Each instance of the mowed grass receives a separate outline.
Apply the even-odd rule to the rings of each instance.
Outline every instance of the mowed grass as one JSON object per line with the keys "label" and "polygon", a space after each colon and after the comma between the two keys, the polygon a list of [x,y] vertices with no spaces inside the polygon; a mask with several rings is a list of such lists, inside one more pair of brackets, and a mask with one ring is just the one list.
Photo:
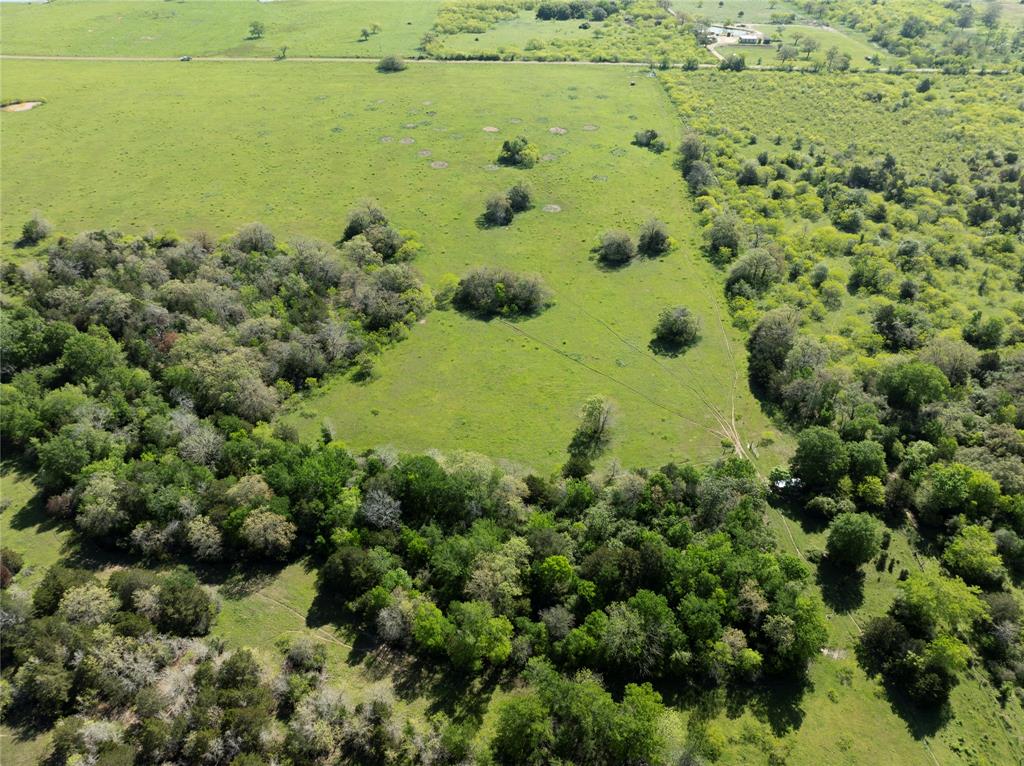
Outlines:
{"label": "mowed grass", "polygon": [[[44,4],[0,3],[0,44],[5,54],[79,56],[272,56],[286,45],[290,56],[379,57],[386,54],[415,55],[422,35],[431,27],[440,3],[434,0],[286,0],[260,3],[253,0],[130,0],[63,0]],[[265,24],[263,39],[249,40],[249,24],[255,20]],[[361,29],[369,29],[376,23],[382,31],[360,42]]]}
{"label": "mowed grass", "polygon": [[[398,75],[378,75],[370,64],[200,63],[6,62],[3,95],[46,98],[44,108],[3,116],[4,241],[9,249],[21,222],[38,208],[63,232],[113,225],[131,233],[168,227],[186,233],[203,227],[221,236],[256,218],[280,234],[338,238],[347,212],[361,198],[376,197],[398,225],[418,231],[426,248],[416,264],[430,284],[484,264],[540,273],[555,295],[555,306],[539,317],[516,323],[483,322],[450,312],[434,312],[401,344],[383,353],[377,378],[366,385],[337,380],[290,415],[305,436],[315,435],[326,417],[351,447],[390,445],[403,449],[470,449],[550,471],[562,462],[580,404],[591,394],[605,393],[617,404],[618,422],[611,454],[627,465],[659,465],[670,460],[712,460],[724,452],[705,398],[736,417],[745,442],[758,443],[771,429],[746,388],[741,339],[720,326],[718,276],[699,254],[698,233],[670,154],[659,155],[629,145],[635,130],[654,127],[674,142],[679,127],[657,81],[625,68],[562,65],[418,64]],[[652,216],[664,220],[679,244],[669,256],[609,272],[599,267],[590,251],[604,230],[619,226],[634,231]],[[683,357],[656,361],[645,351],[658,311],[676,303],[690,307],[703,322],[703,340]],[[476,221],[487,196],[523,179],[534,187],[537,206],[506,229],[481,229]],[[546,160],[526,171],[493,166],[503,139],[521,132],[537,143]],[[783,442],[776,434],[761,454],[766,468],[780,461]]]}

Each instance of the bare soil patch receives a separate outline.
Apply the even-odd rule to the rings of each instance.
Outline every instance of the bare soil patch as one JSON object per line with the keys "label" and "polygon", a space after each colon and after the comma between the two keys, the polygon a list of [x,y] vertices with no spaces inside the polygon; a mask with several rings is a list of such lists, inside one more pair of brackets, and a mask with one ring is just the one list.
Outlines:
{"label": "bare soil patch", "polygon": [[492,126],[486,126],[482,128],[483,131],[489,133],[495,133],[499,132],[499,128]]}
{"label": "bare soil patch", "polygon": [[43,101],[23,101],[5,105],[1,110],[8,112],[21,112],[28,111],[38,106],[42,105]]}
{"label": "bare soil patch", "polygon": [[448,162],[442,161],[435,161],[430,163],[430,166],[435,169],[443,169],[449,166]]}
{"label": "bare soil patch", "polygon": [[554,204],[548,204],[543,206],[542,211],[549,213],[556,213],[561,212],[561,206]]}
{"label": "bare soil patch", "polygon": [[423,149],[418,152],[418,156],[423,157],[430,157],[432,153],[431,150]]}
{"label": "bare soil patch", "polygon": [[563,135],[567,133],[567,129],[560,127],[557,126],[549,128],[549,132],[556,135]]}
{"label": "bare soil patch", "polygon": [[383,136],[379,138],[380,142],[385,144],[390,143],[394,140],[392,136]]}
{"label": "bare soil patch", "polygon": [[415,139],[408,137],[404,137],[400,139],[399,143],[403,145],[409,145],[415,143]]}
{"label": "bare soil patch", "polygon": [[582,126],[582,130],[589,132],[597,131],[599,126],[592,124],[586,124]]}
{"label": "bare soil patch", "polygon": [[549,153],[549,154],[542,155],[541,160],[545,162],[550,162],[556,160],[557,156]]}

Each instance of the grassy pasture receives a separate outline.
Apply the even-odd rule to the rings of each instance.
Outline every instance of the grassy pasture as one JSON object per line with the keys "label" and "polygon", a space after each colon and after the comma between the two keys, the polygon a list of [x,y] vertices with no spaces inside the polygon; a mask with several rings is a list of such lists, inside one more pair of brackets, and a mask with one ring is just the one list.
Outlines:
{"label": "grassy pasture", "polygon": [[[433,22],[439,3],[434,0],[290,0],[261,3],[239,0],[195,0],[172,2],[157,0],[124,0],[65,1],[43,4],[0,3],[0,43],[5,54],[81,56],[272,56],[285,44],[291,56],[379,57],[383,54],[415,55],[420,39]],[[250,22],[261,21],[266,29],[263,39],[248,40]],[[360,31],[379,23],[381,32],[360,43]]]}
{"label": "grassy pasture", "polygon": [[[550,470],[561,463],[580,403],[593,393],[609,394],[618,405],[620,425],[613,453],[627,465],[662,463],[670,459],[712,459],[723,452],[713,419],[689,385],[698,386],[723,409],[732,410],[733,351],[737,352],[737,418],[745,440],[757,443],[770,428],[746,389],[739,338],[724,335],[718,323],[716,275],[698,253],[696,234],[671,157],[629,146],[634,131],[653,126],[674,141],[677,123],[655,79],[620,68],[420,64],[397,76],[377,75],[369,64],[209,63],[188,67],[167,63],[7,62],[3,96],[36,94],[48,100],[44,108],[4,116],[4,242],[11,243],[31,210],[40,209],[64,232],[111,225],[141,233],[151,227],[228,233],[248,220],[261,219],[283,236],[303,234],[334,240],[342,229],[346,211],[362,197],[378,197],[400,226],[418,230],[426,249],[416,264],[430,284],[483,263],[540,273],[555,294],[556,305],[542,316],[512,326],[436,311],[401,344],[383,355],[378,379],[366,385],[337,380],[291,416],[307,437],[327,418],[350,445],[473,449]],[[669,256],[612,272],[600,269],[590,252],[603,230],[619,226],[634,231],[651,216],[664,220],[679,244]],[[616,333],[644,350],[659,309],[685,303],[701,317],[705,339],[685,356],[657,363],[621,340]],[[487,196],[519,180],[533,184],[538,206],[504,229],[481,229],[474,220]],[[549,159],[528,172],[493,167],[502,139],[520,133],[528,135]],[[761,453],[768,468],[780,460],[768,447]]]}
{"label": "grassy pasture", "polygon": [[525,48],[531,40],[541,41],[545,46],[555,40],[573,40],[590,38],[594,30],[600,29],[604,22],[590,22],[592,30],[580,29],[580,19],[561,21],[556,20],[538,21],[533,10],[523,10],[515,20],[501,22],[485,32],[477,34],[465,32],[447,35],[444,41],[446,47],[473,55],[495,52],[507,48]]}
{"label": "grassy pasture", "polygon": [[705,19],[718,23],[729,21],[736,23],[769,23],[773,15],[795,13],[798,19],[805,16],[798,3],[781,2],[770,0],[724,0],[722,4],[715,0],[673,0],[672,6],[675,10],[696,18]]}
{"label": "grassy pasture", "polygon": [[[851,66],[862,68],[869,66],[867,57],[878,56],[882,65],[894,63],[896,59],[886,52],[855,33],[849,31],[809,26],[790,25],[783,27],[782,43],[786,45],[794,45],[798,35],[818,42],[819,48],[808,57],[802,52],[796,60],[789,62],[796,66],[806,66],[809,62],[825,63],[825,52],[832,47],[836,47],[840,53],[851,55]],[[777,27],[770,25],[755,25],[755,27],[773,40],[773,45],[754,48],[747,54],[748,62],[763,56],[763,64],[771,65],[784,63],[778,58]],[[729,53],[739,49],[739,45],[736,49],[729,49]]]}

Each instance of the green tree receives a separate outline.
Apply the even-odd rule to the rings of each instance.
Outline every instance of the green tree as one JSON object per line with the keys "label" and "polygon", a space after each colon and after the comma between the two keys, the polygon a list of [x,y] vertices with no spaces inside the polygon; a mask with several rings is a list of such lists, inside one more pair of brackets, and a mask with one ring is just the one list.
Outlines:
{"label": "green tree", "polygon": [[265,25],[259,21],[252,21],[249,26],[249,39],[253,40],[262,39],[265,33]]}
{"label": "green tree", "polygon": [[858,567],[874,558],[880,551],[882,532],[882,525],[878,520],[867,514],[859,513],[842,513],[835,518],[829,528],[826,547],[830,559],[854,567]]}
{"label": "green tree", "polygon": [[454,629],[447,647],[449,657],[455,666],[479,672],[485,663],[496,666],[505,662],[511,653],[512,647],[513,626],[505,616],[494,616],[491,606],[486,602],[453,602],[449,608],[449,617]]}
{"label": "green tree", "polygon": [[824,427],[813,426],[801,432],[799,436],[796,450],[790,464],[791,473],[801,481],[805,491],[810,494],[831,494],[837,490],[840,480],[846,476],[850,463],[846,446],[836,432]]}
{"label": "green tree", "polygon": [[961,529],[948,545],[942,556],[942,560],[950,572],[962,578],[965,582],[987,588],[998,587],[1006,578],[1006,570],[998,553],[995,536],[984,527],[979,525],[967,525]]}

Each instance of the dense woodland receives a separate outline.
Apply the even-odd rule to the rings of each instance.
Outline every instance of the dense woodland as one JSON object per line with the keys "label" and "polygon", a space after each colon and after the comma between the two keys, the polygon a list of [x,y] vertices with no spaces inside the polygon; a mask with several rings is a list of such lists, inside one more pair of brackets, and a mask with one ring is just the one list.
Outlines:
{"label": "dense woodland", "polygon": [[[677,159],[705,225],[705,256],[723,269],[726,296],[736,324],[749,331],[747,347],[751,388],[774,413],[797,432],[797,451],[788,469],[772,474],[781,502],[831,525],[824,565],[886,564],[882,523],[905,529],[942,563],[942,571],[903,572],[904,588],[888,615],[865,627],[862,664],[924,706],[940,705],[977,652],[1004,696],[1021,689],[1024,679],[1020,604],[1008,587],[1024,575],[1024,306],[1020,296],[1024,283],[1024,167],[1013,139],[961,151],[932,166],[902,164],[895,156],[809,140],[780,122],[770,134],[710,127],[705,119],[683,136]],[[904,106],[947,84],[921,77],[905,83]]]}

